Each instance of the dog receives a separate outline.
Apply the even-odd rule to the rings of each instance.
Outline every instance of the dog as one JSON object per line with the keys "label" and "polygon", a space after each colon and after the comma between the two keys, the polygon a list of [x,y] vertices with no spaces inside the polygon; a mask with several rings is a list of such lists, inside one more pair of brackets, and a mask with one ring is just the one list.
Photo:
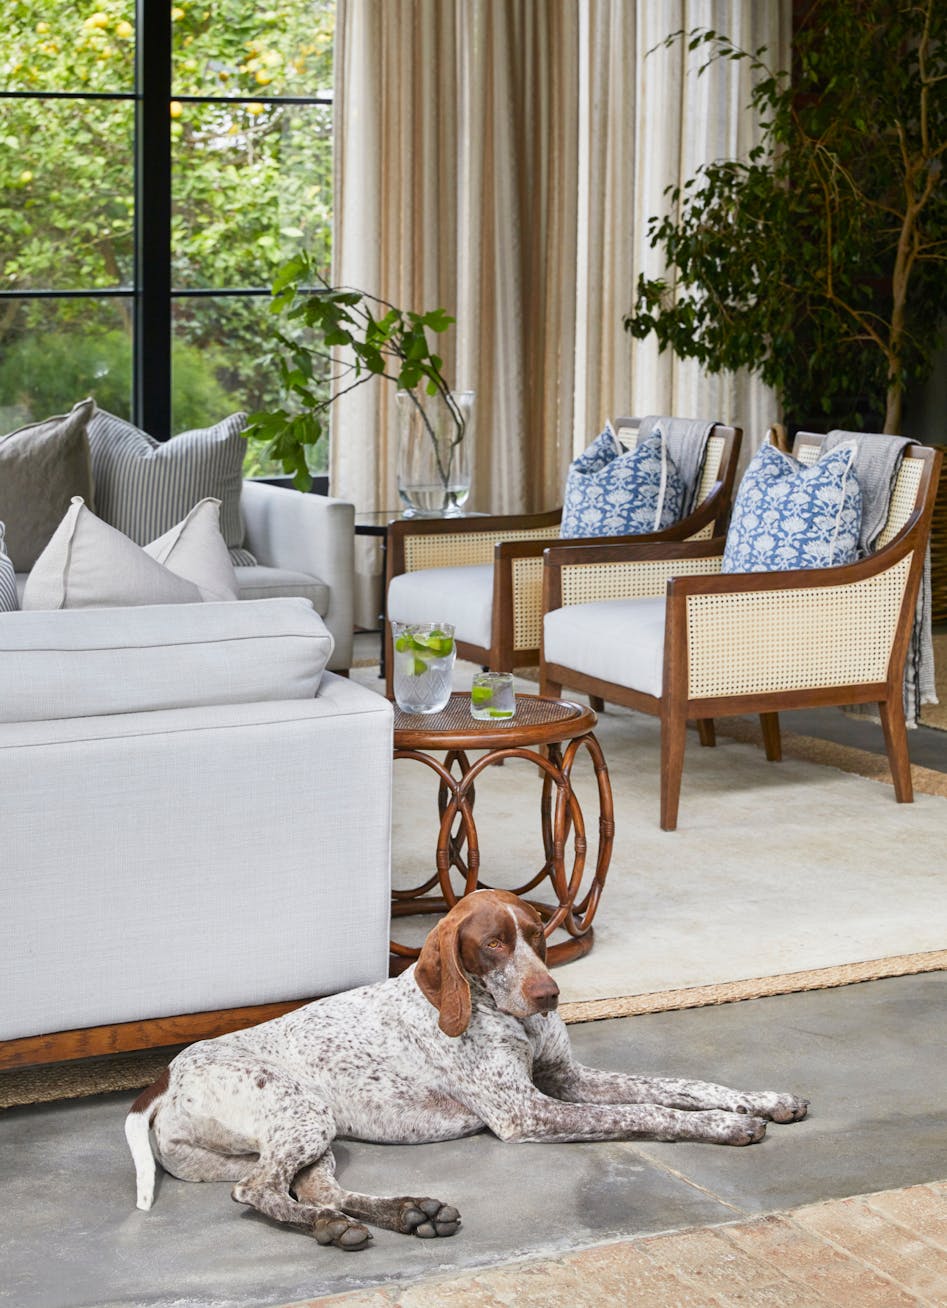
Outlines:
{"label": "dog", "polygon": [[126,1117],[125,1132],[137,1173],[137,1207],[152,1207],[157,1169],[149,1133],[153,1129],[156,1155],[167,1172],[184,1181],[230,1181],[234,1200],[251,1206],[276,1221],[302,1227],[321,1244],[357,1251],[369,1244],[371,1225],[423,1238],[452,1237],[462,1222],[455,1206],[426,1196],[379,1197],[349,1192],[337,1182],[331,1144],[336,1137],[397,1144],[445,1141],[489,1129],[503,1141],[685,1140],[744,1146],[762,1139],[768,1121],[787,1123],[804,1118],[809,1101],[777,1092],[743,1092],[704,1082],[643,1077],[582,1067],[573,1056],[566,1026],[556,1012],[559,989],[546,966],[543,921],[533,908],[509,892],[482,889],[460,900],[428,935],[416,963],[397,977],[311,1003],[270,1022],[190,1046],[137,1098]]}

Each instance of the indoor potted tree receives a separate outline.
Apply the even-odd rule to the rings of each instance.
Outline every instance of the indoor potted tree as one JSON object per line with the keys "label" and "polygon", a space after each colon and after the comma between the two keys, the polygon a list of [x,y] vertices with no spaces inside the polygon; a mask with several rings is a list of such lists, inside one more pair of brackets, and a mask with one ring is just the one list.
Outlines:
{"label": "indoor potted tree", "polygon": [[943,166],[947,143],[947,7],[937,0],[816,0],[806,10],[794,37],[792,74],[773,71],[762,59],[765,50],[746,52],[712,29],[676,32],[664,44],[686,38],[690,49],[706,48],[708,59],[748,60],[756,78],[750,102],[761,118],[763,141],[745,160],[723,160],[704,166],[681,187],[669,188],[670,213],[649,220],[650,241],[665,254],[666,275],[639,278],[634,308],[624,320],[627,329],[640,339],[655,333],[661,348],[699,360],[710,373],[748,366],[776,389],[787,423],[901,430],[905,385],[929,375],[942,336],[947,295],[947,194]]}

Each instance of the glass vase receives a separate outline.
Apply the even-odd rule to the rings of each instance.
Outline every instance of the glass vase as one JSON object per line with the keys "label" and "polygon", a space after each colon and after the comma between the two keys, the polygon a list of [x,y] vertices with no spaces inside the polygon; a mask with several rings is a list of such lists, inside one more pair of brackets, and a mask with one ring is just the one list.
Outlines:
{"label": "glass vase", "polygon": [[461,513],[470,493],[474,391],[462,391],[429,395],[419,388],[411,391],[401,390],[397,392],[399,437],[397,469],[398,492],[405,516],[455,516]]}

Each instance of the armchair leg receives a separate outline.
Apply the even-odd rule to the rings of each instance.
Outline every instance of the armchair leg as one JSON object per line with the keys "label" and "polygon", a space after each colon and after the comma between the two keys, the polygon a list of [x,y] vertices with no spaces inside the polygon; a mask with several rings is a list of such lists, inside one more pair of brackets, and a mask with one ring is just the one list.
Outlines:
{"label": "armchair leg", "polygon": [[716,743],[716,738],[714,720],[710,718],[701,718],[697,720],[697,728],[700,744],[705,747],[714,747]]}
{"label": "armchair leg", "polygon": [[879,703],[880,715],[893,782],[897,801],[901,803],[913,803],[913,792],[907,736],[903,705],[899,686],[896,695],[890,700]]}
{"label": "armchair leg", "polygon": [[661,718],[661,745],[660,826],[665,831],[676,831],[686,738],[686,719],[682,714],[670,712]]}
{"label": "armchair leg", "polygon": [[589,694],[589,704],[593,711],[597,713],[602,713],[604,710],[604,699],[597,695]]}
{"label": "armchair leg", "polygon": [[394,695],[393,688],[393,643],[390,623],[386,621],[384,627],[383,639],[384,643],[385,685],[385,694],[388,699],[393,699]]}
{"label": "armchair leg", "polygon": [[562,693],[562,683],[554,681],[547,677],[545,673],[541,670],[539,691],[540,695],[544,697],[556,699],[560,698]]}
{"label": "armchair leg", "polygon": [[781,733],[778,713],[761,713],[759,717],[762,731],[763,742],[766,758],[770,761],[781,761],[782,757],[781,746]]}

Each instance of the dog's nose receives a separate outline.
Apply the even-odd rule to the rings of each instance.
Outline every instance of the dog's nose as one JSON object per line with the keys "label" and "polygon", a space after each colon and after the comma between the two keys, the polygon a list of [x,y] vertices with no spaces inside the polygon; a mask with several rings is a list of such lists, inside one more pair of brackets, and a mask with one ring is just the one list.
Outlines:
{"label": "dog's nose", "polygon": [[553,1010],[557,1007],[560,990],[552,976],[547,973],[532,978],[526,983],[524,990],[527,998],[531,1004],[535,1006],[537,1012],[547,1013]]}

